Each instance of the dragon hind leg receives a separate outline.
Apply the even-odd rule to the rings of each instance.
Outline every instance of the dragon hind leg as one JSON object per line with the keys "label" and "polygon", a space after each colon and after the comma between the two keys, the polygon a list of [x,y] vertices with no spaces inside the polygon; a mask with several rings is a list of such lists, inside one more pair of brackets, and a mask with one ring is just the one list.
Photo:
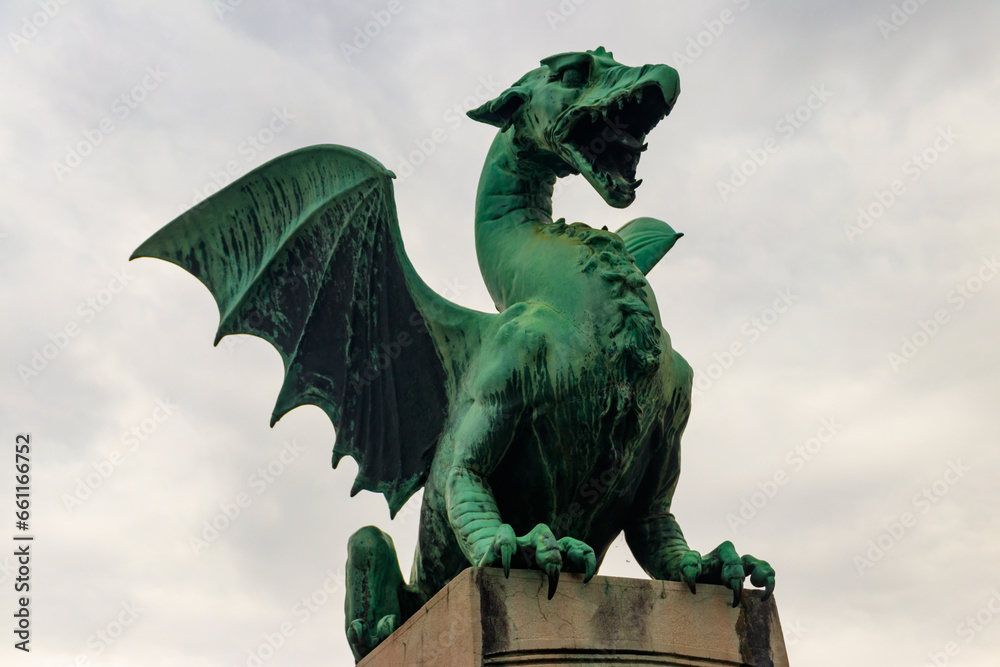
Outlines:
{"label": "dragon hind leg", "polygon": [[345,623],[348,640],[357,662],[364,657],[406,620],[419,606],[415,593],[406,585],[401,573],[394,545],[390,536],[374,526],[367,526],[354,533],[349,540],[346,576],[347,593],[345,607]]}

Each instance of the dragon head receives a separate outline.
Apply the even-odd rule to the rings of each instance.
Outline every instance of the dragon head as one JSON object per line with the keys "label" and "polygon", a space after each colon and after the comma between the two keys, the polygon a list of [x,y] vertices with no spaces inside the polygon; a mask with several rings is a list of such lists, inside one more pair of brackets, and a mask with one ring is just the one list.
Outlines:
{"label": "dragon head", "polygon": [[498,97],[467,113],[472,119],[491,124],[509,133],[518,158],[552,171],[559,177],[581,173],[611,206],[623,208],[631,204],[641,180],[634,178],[646,135],[671,109],[679,93],[678,73],[666,64],[629,67],[615,61],[611,53],[601,47],[594,51],[563,53],[543,59],[540,68],[530,71]]}

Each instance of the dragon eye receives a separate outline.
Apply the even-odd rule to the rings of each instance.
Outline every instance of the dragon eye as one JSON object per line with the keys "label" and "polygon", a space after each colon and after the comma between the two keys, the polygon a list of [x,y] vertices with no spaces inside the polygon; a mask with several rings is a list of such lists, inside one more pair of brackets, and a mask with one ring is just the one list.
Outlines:
{"label": "dragon eye", "polygon": [[589,67],[585,64],[566,68],[561,74],[561,83],[569,87],[579,87],[586,83],[589,76]]}

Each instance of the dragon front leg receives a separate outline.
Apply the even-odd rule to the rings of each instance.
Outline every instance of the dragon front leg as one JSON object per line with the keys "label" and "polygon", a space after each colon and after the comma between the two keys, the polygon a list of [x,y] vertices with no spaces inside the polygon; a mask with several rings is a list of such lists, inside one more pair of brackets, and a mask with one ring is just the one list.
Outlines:
{"label": "dragon front leg", "polygon": [[[752,584],[765,588],[765,600],[771,595],[775,584],[775,572],[768,563],[748,555],[740,557],[731,542],[727,541],[705,556],[690,548],[670,508],[680,473],[680,439],[687,421],[690,402],[686,399],[681,401],[682,408],[658,436],[659,446],[645,476],[640,485],[634,517],[625,528],[626,540],[639,564],[652,578],[685,582],[694,594],[698,582],[725,586],[733,591],[733,606],[739,606],[745,579],[749,575]],[[681,392],[690,392],[690,367],[678,357],[678,372],[689,379],[681,385]]]}
{"label": "dragon front leg", "polygon": [[455,458],[446,482],[446,502],[449,519],[461,549],[471,564],[482,567],[500,565],[508,577],[515,553],[520,549],[533,554],[534,565],[547,574],[549,579],[549,599],[554,595],[560,571],[566,561],[586,572],[586,581],[590,580],[596,570],[596,556],[589,545],[570,537],[557,539],[546,524],[538,524],[527,535],[517,536],[512,526],[503,521],[488,479],[489,474],[496,468],[509,447],[514,430],[515,419],[503,419],[500,410],[491,410],[478,403],[473,405],[454,432]]}
{"label": "dragon front leg", "polygon": [[548,599],[552,598],[556,590],[561,569],[566,561],[585,572],[585,582],[590,580],[596,571],[596,556],[590,545],[571,537],[557,539],[549,527],[540,523],[524,536],[517,536],[512,526],[503,522],[488,483],[481,475],[467,468],[452,468],[448,481],[448,514],[460,545],[469,562],[480,567],[500,565],[508,577],[514,555],[519,549],[533,554],[534,565],[547,574],[549,582]]}
{"label": "dragon front leg", "polygon": [[733,591],[733,607],[739,606],[745,579],[749,576],[752,584],[765,589],[764,600],[770,596],[775,586],[775,572],[767,562],[748,555],[740,556],[731,542],[726,541],[705,556],[694,550],[690,549],[674,516],[667,513],[644,519],[631,525],[626,531],[626,538],[630,548],[644,570],[654,578],[685,582],[694,594],[698,582],[725,586]]}
{"label": "dragon front leg", "polygon": [[740,556],[731,542],[725,541],[702,559],[701,575],[698,580],[704,582],[724,585],[734,591],[733,607],[739,606],[745,578],[749,576],[753,585],[765,588],[765,601],[772,594],[775,583],[775,574],[773,569],[767,562],[748,555]]}
{"label": "dragon front leg", "polygon": [[501,555],[505,574],[509,575],[511,558],[517,547],[513,529],[502,521],[493,493],[484,475],[472,468],[464,466],[454,466],[449,474],[446,487],[448,516],[457,538],[460,547],[472,565],[484,566],[493,564],[494,555]]}

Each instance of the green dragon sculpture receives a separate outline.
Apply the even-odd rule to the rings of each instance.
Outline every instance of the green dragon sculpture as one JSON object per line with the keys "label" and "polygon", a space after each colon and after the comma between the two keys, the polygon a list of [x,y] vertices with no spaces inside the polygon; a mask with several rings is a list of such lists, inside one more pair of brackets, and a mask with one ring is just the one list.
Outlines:
{"label": "green dragon sculpture", "polygon": [[667,65],[625,66],[602,49],[551,56],[494,99],[468,115],[499,128],[483,169],[476,200],[476,246],[481,272],[499,313],[480,313],[442,299],[419,278],[402,249],[389,171],[362,152],[338,146],[315,146],[288,153],[253,171],[170,223],[139,247],[133,256],[165,259],[187,269],[210,289],[220,309],[219,338],[245,332],[269,340],[282,354],[286,376],[270,423],[301,404],[315,404],[328,413],[337,432],[332,465],[348,454],[360,465],[352,495],[363,489],[384,493],[393,516],[417,489],[424,488],[417,548],[409,584],[403,579],[391,538],[375,527],[361,528],[348,542],[346,629],[356,659],[364,656],[467,566],[538,568],[548,575],[550,599],[562,570],[593,576],[613,541],[622,531],[638,563],[652,578],[727,585],[737,606],[746,579],[772,593],[775,573],[767,562],[737,552],[728,541],[705,556],[689,548],[670,508],[680,469],[680,439],[689,416],[692,374],[661,325],[654,294],[644,277],[681,236],[660,220],[637,218],[616,233],[551,218],[551,199],[556,178],[580,173],[612,207],[628,207],[640,182],[634,178],[647,133],[671,110],[679,91],[678,73]]}

